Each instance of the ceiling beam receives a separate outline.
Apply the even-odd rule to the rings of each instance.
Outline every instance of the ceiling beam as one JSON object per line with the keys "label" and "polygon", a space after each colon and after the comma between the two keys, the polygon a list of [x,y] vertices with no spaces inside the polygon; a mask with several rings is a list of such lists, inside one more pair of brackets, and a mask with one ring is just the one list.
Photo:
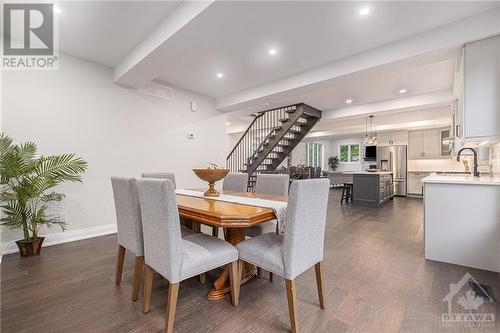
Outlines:
{"label": "ceiling beam", "polygon": [[312,87],[320,87],[324,85],[330,85],[339,81],[356,76],[360,78],[376,74],[399,70],[415,66],[439,61],[456,57],[461,46],[468,42],[488,37],[500,33],[500,9],[497,9],[466,18],[428,32],[362,53],[310,70],[233,94],[216,100],[216,107],[222,111],[232,111],[244,108],[256,103],[264,103],[268,98],[278,99],[289,98],[305,92]]}
{"label": "ceiling beam", "polygon": [[453,92],[452,90],[445,90],[436,92],[425,94],[401,98],[379,102],[371,103],[334,110],[323,112],[322,116],[321,123],[329,120],[356,116],[386,112],[397,112],[412,111],[418,109],[425,109],[446,106],[450,106],[454,99]]}
{"label": "ceiling beam", "polygon": [[157,77],[157,73],[158,66],[166,66],[161,60],[162,49],[166,47],[167,41],[185,26],[194,19],[214,2],[213,0],[206,0],[204,1],[187,1],[183,2],[137,46],[115,67],[113,72],[114,78],[114,82],[123,85],[137,88],[143,86]]}

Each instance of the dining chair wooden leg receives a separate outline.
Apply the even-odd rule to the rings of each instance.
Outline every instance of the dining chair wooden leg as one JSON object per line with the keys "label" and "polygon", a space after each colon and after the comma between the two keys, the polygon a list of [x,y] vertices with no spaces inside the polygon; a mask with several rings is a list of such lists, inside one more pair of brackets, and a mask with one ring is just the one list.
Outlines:
{"label": "dining chair wooden leg", "polygon": [[219,233],[219,227],[212,227],[212,236],[217,237],[218,237]]}
{"label": "dining chair wooden leg", "polygon": [[240,282],[240,286],[241,284],[242,274],[244,265],[245,265],[244,261],[240,260],[238,260],[238,279]]}
{"label": "dining chair wooden leg", "polygon": [[273,273],[271,272],[269,272],[269,278],[270,282],[273,282]]}
{"label": "dining chair wooden leg", "polygon": [[323,309],[325,308],[324,298],[324,294],[323,273],[323,266],[322,262],[320,262],[315,265],[315,271],[317,286],[319,298],[320,307]]}
{"label": "dining chair wooden leg", "polygon": [[206,280],[206,273],[203,273],[199,275],[199,280],[200,284],[203,284],[201,285],[205,284]]}
{"label": "dining chair wooden leg", "polygon": [[131,300],[135,302],[138,298],[140,287],[141,281],[142,269],[144,261],[144,256],[136,256],[135,259],[133,278],[133,284]]}
{"label": "dining chair wooden leg", "polygon": [[126,250],[123,246],[119,245],[118,244],[117,259],[116,264],[115,281],[118,285],[121,281],[123,268],[125,255]]}
{"label": "dining chair wooden leg", "polygon": [[179,289],[179,283],[169,284],[169,288],[167,302],[167,314],[165,328],[165,333],[169,333],[173,332],[175,317],[176,308]]}
{"label": "dining chair wooden leg", "polygon": [[291,325],[292,333],[298,333],[299,329],[297,315],[296,302],[295,281],[293,280],[286,279],[285,281],[287,293],[288,306],[289,310],[290,321]]}
{"label": "dining chair wooden leg", "polygon": [[239,303],[240,282],[239,269],[239,265],[238,261],[233,261],[235,262],[230,263],[228,269],[229,267],[229,275],[231,291],[231,296],[232,304],[236,307]]}
{"label": "dining chair wooden leg", "polygon": [[145,313],[149,312],[150,303],[152,290],[153,278],[153,274],[154,272],[152,268],[147,265],[144,265],[144,276],[143,297],[143,313]]}

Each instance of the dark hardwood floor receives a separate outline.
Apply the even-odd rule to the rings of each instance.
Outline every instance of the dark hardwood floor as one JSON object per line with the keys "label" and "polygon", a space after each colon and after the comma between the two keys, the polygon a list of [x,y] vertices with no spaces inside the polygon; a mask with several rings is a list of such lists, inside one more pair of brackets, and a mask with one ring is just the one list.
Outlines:
{"label": "dark hardwood floor", "polygon": [[[479,282],[490,285],[500,300],[500,274],[425,260],[423,256],[423,207],[421,199],[397,198],[380,208],[362,208],[339,204],[340,192],[332,189],[328,214],[324,265],[326,309],[320,310],[313,268],[297,279],[297,292],[300,329],[306,332],[500,332],[498,321],[495,327],[451,328],[441,326],[441,314],[447,312],[447,304],[441,300],[448,294],[450,283],[458,281],[466,272],[470,272]],[[167,282],[155,275],[150,313],[143,315],[141,299],[133,304],[130,299],[133,264],[133,257],[127,253],[122,283],[118,286],[113,282],[116,253],[116,234],[44,248],[40,256],[22,259],[16,254],[4,256],[1,265],[1,332],[162,332],[166,314]],[[196,278],[181,283],[175,326],[177,332],[284,332],[290,329],[284,281],[276,275],[272,283],[266,277],[255,279],[241,287],[240,305],[234,308],[228,299],[219,301],[208,301],[205,297],[216,274],[208,274],[207,284],[201,285]],[[481,311],[500,314],[498,303],[482,305]]]}

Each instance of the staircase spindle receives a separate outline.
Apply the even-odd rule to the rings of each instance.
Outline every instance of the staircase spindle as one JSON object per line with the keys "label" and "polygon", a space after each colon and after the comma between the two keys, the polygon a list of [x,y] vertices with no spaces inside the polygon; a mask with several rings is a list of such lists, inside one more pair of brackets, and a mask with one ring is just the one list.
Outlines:
{"label": "staircase spindle", "polygon": [[[252,190],[256,175],[261,172],[266,171],[273,171],[287,156],[293,149],[304,137],[307,133],[321,117],[321,111],[312,108],[303,104],[272,109],[254,114],[254,119],[228,156],[226,160],[227,167],[233,172],[238,172],[243,171],[249,173],[249,189]],[[303,112],[308,109],[307,120],[308,118],[307,126],[298,126],[298,118],[306,118]],[[299,133],[290,133],[290,129]]]}

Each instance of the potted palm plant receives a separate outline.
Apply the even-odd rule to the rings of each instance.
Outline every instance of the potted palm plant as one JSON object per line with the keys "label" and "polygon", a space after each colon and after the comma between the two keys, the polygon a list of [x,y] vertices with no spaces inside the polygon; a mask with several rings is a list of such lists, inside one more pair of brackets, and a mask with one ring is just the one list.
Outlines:
{"label": "potted palm plant", "polygon": [[29,142],[15,145],[10,137],[1,132],[0,137],[0,199],[2,215],[0,224],[11,229],[22,229],[24,237],[16,242],[21,256],[28,256],[39,254],[44,238],[38,235],[39,227],[45,225],[50,228],[55,225],[60,227],[64,232],[66,225],[65,221],[60,217],[51,215],[47,211],[51,203],[60,201],[64,198],[64,194],[51,191],[54,187],[64,182],[82,182],[81,178],[87,167],[87,163],[73,154],[68,154],[45,156],[37,156],[37,147],[35,143]]}

